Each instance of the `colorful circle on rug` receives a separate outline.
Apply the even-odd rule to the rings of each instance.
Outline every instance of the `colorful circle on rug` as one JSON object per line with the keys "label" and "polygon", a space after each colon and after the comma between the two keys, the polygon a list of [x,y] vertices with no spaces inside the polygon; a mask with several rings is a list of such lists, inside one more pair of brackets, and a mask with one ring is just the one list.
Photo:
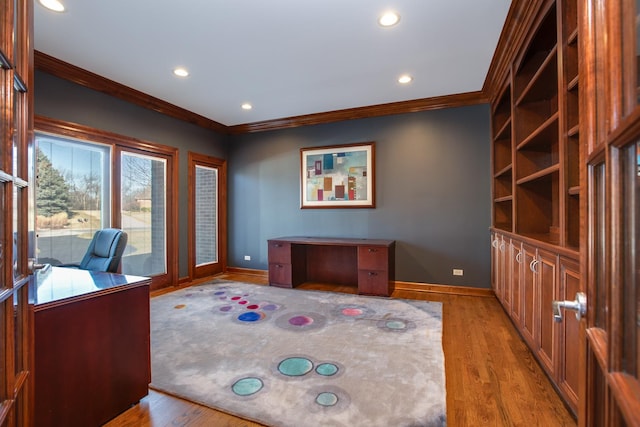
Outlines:
{"label": "colorful circle on rug", "polygon": [[275,303],[264,301],[259,303],[260,306],[262,310],[267,311],[273,312],[279,310],[283,308],[283,306]]}
{"label": "colorful circle on rug", "polygon": [[332,309],[332,314],[338,317],[343,317],[347,318],[356,319],[366,317],[370,317],[375,315],[375,311],[371,309],[366,306],[357,304],[341,304]]}
{"label": "colorful circle on rug", "polygon": [[316,373],[322,376],[332,376],[339,372],[339,368],[336,364],[332,363],[321,363],[315,369]]}
{"label": "colorful circle on rug", "polygon": [[221,295],[225,295],[227,293],[224,291],[218,291],[213,294],[217,296]]}
{"label": "colorful circle on rug", "polygon": [[313,363],[311,360],[304,357],[290,357],[281,361],[278,365],[278,370],[281,374],[292,377],[296,377],[303,376],[310,372],[313,368]]}
{"label": "colorful circle on rug", "polygon": [[330,392],[322,392],[316,397],[315,402],[319,405],[326,407],[333,406],[337,404],[339,400],[338,396],[334,393]]}
{"label": "colorful circle on rug", "polygon": [[345,410],[349,407],[351,402],[350,395],[343,389],[339,387],[330,385],[320,385],[311,387],[305,392],[306,409],[312,413],[330,413],[334,414]]}
{"label": "colorful circle on rug", "polygon": [[256,322],[264,319],[267,316],[263,313],[254,311],[250,311],[240,314],[237,318],[238,320],[244,322]]}
{"label": "colorful circle on rug", "polygon": [[280,328],[292,331],[307,331],[319,329],[326,325],[326,317],[317,313],[305,312],[307,313],[290,313],[284,314],[277,318],[275,324]]}
{"label": "colorful circle on rug", "polygon": [[314,321],[314,319],[309,316],[300,315],[289,318],[288,322],[292,325],[295,326],[306,326],[311,325]]}
{"label": "colorful circle on rug", "polygon": [[184,304],[179,304],[173,307],[176,309],[181,309],[186,307],[186,305]]}
{"label": "colorful circle on rug", "polygon": [[227,305],[219,308],[219,311],[224,312],[224,313],[233,311],[234,307],[232,306]]}
{"label": "colorful circle on rug", "polygon": [[417,328],[414,322],[408,320],[396,318],[392,318],[390,319],[384,319],[377,322],[377,325],[380,329],[392,332],[405,332],[412,329]]}
{"label": "colorful circle on rug", "polygon": [[235,382],[232,386],[232,390],[236,395],[243,396],[249,396],[256,393],[262,389],[264,385],[261,379],[254,377],[247,377],[239,380]]}
{"label": "colorful circle on rug", "polygon": [[352,317],[359,316],[363,314],[363,310],[359,308],[345,308],[342,310],[342,314],[346,316],[350,316]]}
{"label": "colorful circle on rug", "polygon": [[255,304],[251,304],[252,305],[248,305],[246,308],[250,310],[256,310],[261,307],[258,306],[260,305]]}
{"label": "colorful circle on rug", "polygon": [[249,304],[248,303],[248,301],[244,300],[241,300],[236,303],[243,305]]}

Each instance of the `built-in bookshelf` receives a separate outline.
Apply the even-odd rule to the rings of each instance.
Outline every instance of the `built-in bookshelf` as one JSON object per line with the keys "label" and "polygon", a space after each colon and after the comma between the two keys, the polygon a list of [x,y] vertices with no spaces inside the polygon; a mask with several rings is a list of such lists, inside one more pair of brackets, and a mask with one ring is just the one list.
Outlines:
{"label": "built-in bookshelf", "polygon": [[580,156],[578,106],[578,55],[577,2],[573,0],[559,0],[555,2],[546,2],[517,56],[513,60],[509,75],[492,103],[493,171],[493,227],[502,230],[577,251],[579,247],[579,212],[581,192],[579,174]]}

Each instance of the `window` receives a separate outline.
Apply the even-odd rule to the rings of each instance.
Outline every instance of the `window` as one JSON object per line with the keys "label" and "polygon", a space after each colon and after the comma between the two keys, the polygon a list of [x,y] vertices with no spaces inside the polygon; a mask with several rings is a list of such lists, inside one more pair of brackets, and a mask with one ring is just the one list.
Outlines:
{"label": "window", "polygon": [[61,138],[43,134],[36,134],[36,213],[37,255],[39,262],[56,265],[63,263],[78,263],[83,257],[95,231],[110,226],[110,165],[111,150],[109,146],[77,140]]}

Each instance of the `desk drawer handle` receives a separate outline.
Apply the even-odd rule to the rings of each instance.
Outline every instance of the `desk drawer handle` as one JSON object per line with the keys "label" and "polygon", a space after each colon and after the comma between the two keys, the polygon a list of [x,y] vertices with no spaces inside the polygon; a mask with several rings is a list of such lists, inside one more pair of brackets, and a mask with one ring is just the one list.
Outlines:
{"label": "desk drawer handle", "polygon": [[274,247],[279,247],[277,248],[282,247],[283,247],[283,245],[278,243],[273,244]]}
{"label": "desk drawer handle", "polygon": [[379,251],[375,248],[369,248],[368,251],[369,252],[371,253]]}
{"label": "desk drawer handle", "polygon": [[368,276],[376,276],[379,275],[375,272],[368,272]]}
{"label": "desk drawer handle", "polygon": [[277,264],[276,267],[279,268],[283,268],[283,265],[279,264]]}

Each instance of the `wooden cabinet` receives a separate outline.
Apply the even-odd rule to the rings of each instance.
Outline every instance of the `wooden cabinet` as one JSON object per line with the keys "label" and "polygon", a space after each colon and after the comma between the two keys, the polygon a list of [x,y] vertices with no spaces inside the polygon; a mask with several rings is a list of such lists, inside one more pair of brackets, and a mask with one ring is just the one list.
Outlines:
{"label": "wooden cabinet", "polygon": [[357,286],[359,294],[390,296],[393,291],[393,282],[395,274],[395,240],[364,239],[293,237],[285,237],[268,240],[269,285],[292,288],[304,282],[309,281]]}
{"label": "wooden cabinet", "polygon": [[578,327],[572,320],[562,324],[554,322],[552,302],[561,299],[573,300],[580,285],[579,258],[581,228],[580,215],[582,191],[580,165],[582,153],[579,131],[579,63],[578,0],[546,0],[537,3],[524,13],[520,27],[521,36],[517,38],[519,44],[504,57],[504,69],[496,81],[491,98],[492,152],[492,232],[492,285],[499,300],[544,370],[554,382],[569,405],[576,411]]}
{"label": "wooden cabinet", "polygon": [[543,242],[576,250],[579,246],[580,202],[581,192],[579,171],[580,157],[579,129],[577,1],[573,0],[545,1],[533,21],[528,36],[514,57],[501,89],[492,99],[492,122],[493,228],[511,232]]}
{"label": "wooden cabinet", "polygon": [[150,278],[52,267],[46,272],[39,272],[34,279],[32,313],[34,323],[35,381],[35,425],[39,427],[76,426],[80,427],[102,425],[146,396],[151,377],[150,364],[150,309],[149,290]]}
{"label": "wooden cabinet", "polygon": [[509,257],[507,267],[510,274],[508,283],[507,284],[511,291],[511,298],[510,311],[508,304],[506,308],[516,326],[521,326],[522,310],[522,281],[523,257],[522,242],[512,238],[510,241],[509,252]]}
{"label": "wooden cabinet", "polygon": [[390,295],[392,291],[390,287],[390,266],[392,258],[390,258],[389,247],[385,246],[365,245],[359,245],[357,251],[358,277],[358,291],[360,294],[377,295]]}

